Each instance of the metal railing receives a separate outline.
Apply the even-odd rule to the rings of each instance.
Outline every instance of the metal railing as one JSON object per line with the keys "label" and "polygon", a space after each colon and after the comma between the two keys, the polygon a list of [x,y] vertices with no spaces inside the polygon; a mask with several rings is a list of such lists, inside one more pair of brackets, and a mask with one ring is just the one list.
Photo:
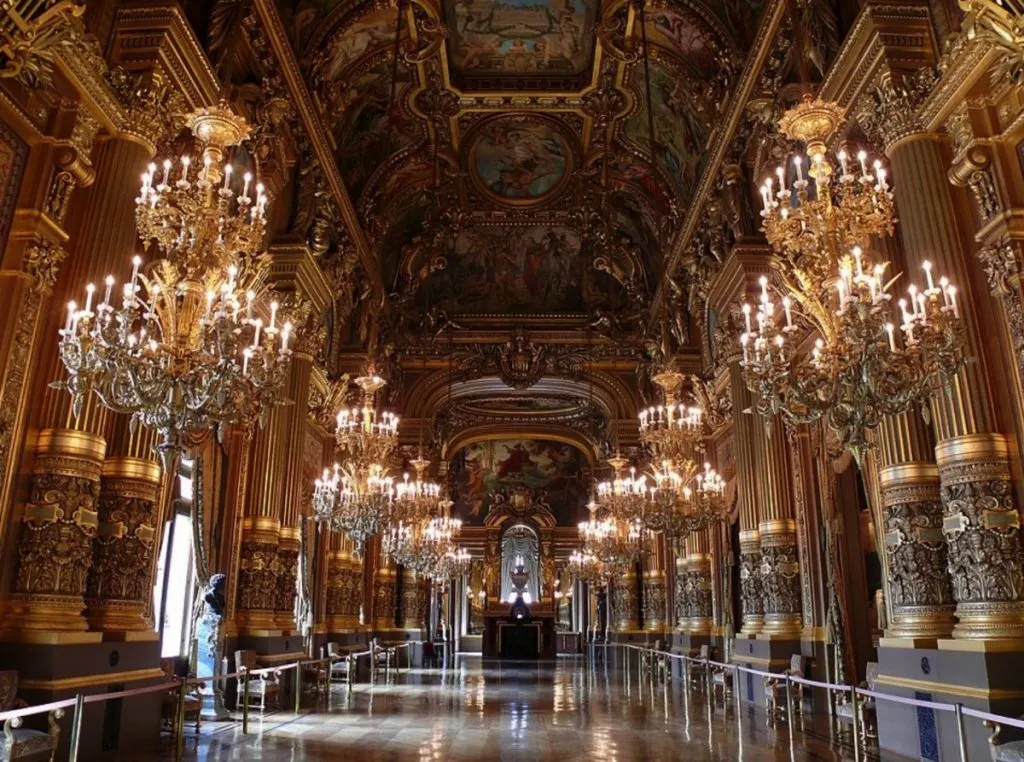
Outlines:
{"label": "metal railing", "polygon": [[997,745],[996,739],[1002,728],[1009,727],[1024,730],[1024,719],[999,715],[967,707],[962,704],[910,698],[862,687],[818,681],[792,674],[787,670],[780,672],[770,672],[734,663],[727,663],[625,643],[606,643],[593,646],[609,648],[622,648],[624,652],[624,670],[628,684],[632,670],[631,651],[636,651],[637,679],[642,681],[645,667],[644,656],[648,657],[647,668],[652,684],[656,677],[656,671],[653,666],[655,659],[680,660],[684,665],[683,677],[687,690],[693,685],[692,665],[700,665],[704,675],[709,703],[714,701],[713,680],[714,669],[723,674],[731,672],[733,680],[732,692],[736,699],[737,721],[741,722],[742,713],[739,674],[746,673],[758,676],[767,681],[784,684],[787,727],[791,746],[795,740],[794,719],[793,686],[798,685],[827,690],[831,701],[832,694],[847,696],[851,709],[852,739],[854,759],[859,761],[863,752],[866,760],[865,739],[860,739],[859,730],[864,699],[931,709],[935,711],[953,714],[955,718],[960,762],[980,762],[969,757],[964,717],[969,717],[982,721],[985,727],[992,730],[988,743]]}

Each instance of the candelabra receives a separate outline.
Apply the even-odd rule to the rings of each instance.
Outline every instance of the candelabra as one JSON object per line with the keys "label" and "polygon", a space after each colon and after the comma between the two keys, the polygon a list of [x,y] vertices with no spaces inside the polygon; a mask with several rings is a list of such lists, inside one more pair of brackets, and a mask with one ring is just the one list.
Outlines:
{"label": "candelabra", "polygon": [[747,329],[740,337],[743,351],[742,365],[745,381],[756,395],[758,412],[768,417],[780,413],[793,423],[809,423],[825,417],[842,445],[859,460],[869,448],[867,432],[879,424],[883,416],[901,413],[918,403],[927,415],[926,400],[963,366],[964,329],[959,312],[956,288],[944,276],[936,282],[929,262],[923,263],[928,285],[923,291],[911,284],[907,298],[898,300],[901,315],[900,338],[894,325],[891,289],[894,279],[886,280],[886,264],[873,265],[859,247],[840,259],[838,279],[818,288],[808,274],[790,265],[779,265],[777,272],[786,289],[779,308],[770,294],[768,277],[762,277],[760,300],[753,325],[751,305],[742,307]]}
{"label": "candelabra", "polygon": [[774,250],[819,281],[829,275],[842,254],[874,236],[892,235],[895,223],[893,195],[881,162],[860,151],[853,157],[840,150],[832,161],[825,144],[838,128],[844,116],[844,110],[836,104],[808,97],[783,115],[779,124],[781,132],[792,141],[805,143],[807,157],[798,151],[792,158],[794,180],[789,184],[790,173],[785,165],[777,167],[775,180],[768,178],[761,187],[763,229]]}
{"label": "candelabra", "polygon": [[340,410],[337,415],[336,441],[343,458],[351,462],[363,464],[386,462],[397,445],[399,418],[391,412],[376,409],[376,396],[378,391],[386,385],[386,381],[375,374],[371,365],[366,376],[357,378],[355,382],[363,392],[362,406]]}
{"label": "candelabra", "polygon": [[221,166],[226,148],[237,144],[249,133],[245,120],[220,107],[197,112],[188,119],[194,135],[203,142],[202,170],[190,174],[191,158],[148,165],[136,203],[136,223],[140,239],[154,243],[160,257],[143,270],[141,257],[134,257],[132,277],[120,289],[120,306],[115,306],[115,278],[107,276],[101,302],[95,284],[87,284],[84,306],[69,302],[67,322],[60,332],[60,357],[68,373],[53,386],[70,391],[76,416],[90,391],[96,394],[103,405],[159,432],[161,440],[157,447],[168,469],[173,458],[202,442],[212,428],[263,421],[270,408],[280,403],[288,364],[291,323],[280,321],[278,302],[268,302],[267,257],[262,253],[267,197],[249,172],[238,179],[230,164]]}
{"label": "candelabra", "polygon": [[427,574],[436,581],[441,582],[460,578],[470,570],[472,556],[469,551],[463,548],[454,547],[448,550],[441,558],[434,568]]}
{"label": "candelabra", "polygon": [[441,515],[423,518],[417,522],[407,523],[401,520],[394,521],[384,534],[384,553],[398,563],[426,576],[430,576],[447,555],[455,551],[453,539],[461,528],[461,520],[449,516],[451,503],[444,500],[441,504]]}
{"label": "candelabra", "polygon": [[578,527],[584,550],[594,556],[609,575],[623,572],[632,566],[640,556],[643,548],[643,528],[639,521],[607,516],[599,519],[597,515],[600,507],[598,503],[592,501],[588,506],[590,513],[590,519],[580,523]]}
{"label": "candelabra", "polygon": [[594,554],[586,549],[573,551],[568,560],[569,573],[573,578],[592,585],[600,585],[605,583],[607,579],[605,568]]}
{"label": "candelabra", "polygon": [[425,474],[431,462],[420,457],[411,462],[415,472],[415,478],[411,480],[408,473],[404,474],[402,481],[396,483],[395,491],[394,520],[412,524],[429,519],[440,508],[444,507],[441,497],[441,486],[426,479]]}
{"label": "candelabra", "polygon": [[614,471],[614,478],[600,482],[597,486],[597,504],[608,516],[618,519],[631,520],[642,515],[647,497],[647,476],[637,474],[635,467],[630,467],[627,474],[628,461],[617,455],[608,461]]}
{"label": "candelabra", "polygon": [[[655,375],[652,380],[662,389],[664,403],[641,411],[639,415],[639,430],[641,439],[657,460],[669,460],[685,471],[695,468],[694,464],[703,447],[703,410],[696,406],[687,406],[681,403],[679,393],[684,375],[670,368],[666,368]],[[683,476],[689,478],[688,473]]]}

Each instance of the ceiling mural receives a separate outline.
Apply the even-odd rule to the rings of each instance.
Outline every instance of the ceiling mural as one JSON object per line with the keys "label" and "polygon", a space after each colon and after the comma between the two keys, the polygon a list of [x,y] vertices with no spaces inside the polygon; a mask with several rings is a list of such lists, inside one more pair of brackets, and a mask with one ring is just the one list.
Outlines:
{"label": "ceiling mural", "polygon": [[421,307],[438,306],[452,313],[499,313],[503,312],[562,313],[582,312],[596,304],[609,305],[623,302],[624,294],[611,277],[594,269],[578,232],[564,225],[539,225],[517,228],[477,225],[457,235],[446,268],[429,276],[421,289]]}
{"label": "ceiling mural", "polygon": [[336,8],[342,5],[345,0],[277,0],[278,13],[295,49],[300,52],[304,49],[307,43],[319,28],[321,22]]}
{"label": "ceiling mural", "polygon": [[573,526],[583,519],[589,492],[589,468],[586,456],[574,446],[553,440],[511,439],[473,443],[454,454],[449,471],[449,489],[455,503],[453,514],[469,525],[482,525],[498,496],[507,496],[519,487],[530,490],[537,502],[548,506],[560,526]]}
{"label": "ceiling mural", "polygon": [[444,15],[450,31],[449,60],[459,85],[468,89],[494,89],[494,84],[511,82],[513,78],[522,78],[516,85],[524,89],[558,89],[589,71],[594,51],[594,27],[597,17],[598,0],[444,0]]}
{"label": "ceiling mural", "polygon": [[492,118],[479,125],[468,138],[468,164],[474,179],[485,194],[500,203],[529,205],[546,200],[556,193],[569,178],[572,169],[570,143],[557,121],[532,115],[511,115]]}

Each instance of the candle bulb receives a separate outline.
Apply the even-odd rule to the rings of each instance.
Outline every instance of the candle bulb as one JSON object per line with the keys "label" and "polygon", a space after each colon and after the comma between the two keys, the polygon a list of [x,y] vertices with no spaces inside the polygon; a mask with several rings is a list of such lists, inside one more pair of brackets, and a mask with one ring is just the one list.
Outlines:
{"label": "candle bulb", "polygon": [[866,168],[866,160],[867,156],[866,152],[862,150],[863,151],[858,152],[857,157],[860,163],[862,171],[862,175],[866,177],[868,174]]}
{"label": "candle bulb", "polygon": [[270,321],[269,330],[273,331],[276,330],[276,316],[279,308],[279,304],[276,300],[270,304],[271,310],[271,316]]}
{"label": "candle bulb", "polygon": [[768,280],[766,276],[760,276],[759,283],[761,287],[761,301],[762,305],[768,304],[769,299],[767,289]]}
{"label": "candle bulb", "polygon": [[779,193],[785,195],[786,190],[785,179],[785,169],[781,166],[776,169],[776,174],[779,180],[780,189]]}
{"label": "candle bulb", "polygon": [[927,315],[926,313],[927,299],[924,293],[919,293],[918,298],[920,306],[920,315],[922,324],[927,325]]}
{"label": "candle bulb", "polygon": [[891,323],[886,323],[885,328],[888,335],[889,347],[891,352],[896,353],[896,348],[894,334],[895,326]]}
{"label": "candle bulb", "polygon": [[229,186],[231,175],[233,169],[231,165],[227,164],[224,168],[224,179],[223,190],[225,191],[229,190]]}
{"label": "candle bulb", "polygon": [[105,306],[109,305],[112,289],[114,283],[114,279],[112,275],[108,275],[105,280],[106,287],[104,297],[102,304]]}
{"label": "candle bulb", "polygon": [[886,170],[880,166],[880,163],[876,162],[876,173],[878,181],[878,188],[881,190],[887,190],[886,174]]}
{"label": "candle bulb", "polygon": [[949,300],[948,289],[950,284],[948,279],[945,275],[940,278],[940,286],[942,291],[944,303],[944,307],[949,307]]}
{"label": "candle bulb", "polygon": [[799,155],[795,155],[793,159],[794,166],[795,166],[798,179],[798,183],[803,181],[802,166],[802,157]]}
{"label": "candle bulb", "polygon": [[908,294],[910,295],[911,317],[916,318],[918,313],[917,310],[917,289],[915,284],[911,284],[908,289]]}
{"label": "candle bulb", "polygon": [[248,198],[248,194],[249,186],[251,182],[252,178],[252,173],[246,172],[243,177],[244,183],[242,195],[242,198]]}
{"label": "candle bulb", "polygon": [[203,162],[204,166],[203,172],[200,180],[203,185],[208,184],[208,178],[210,167],[212,163],[212,159],[208,156],[204,156]]}
{"label": "candle bulb", "polygon": [[949,285],[947,290],[949,298],[950,306],[952,307],[955,318],[959,319],[960,315],[958,306],[956,300],[956,296],[957,290],[955,286]]}
{"label": "candle bulb", "polygon": [[141,263],[141,257],[137,256],[132,258],[133,268],[131,283],[133,294],[134,292],[134,287],[136,283]]}
{"label": "candle bulb", "polygon": [[929,260],[922,261],[922,267],[926,274],[928,285],[928,292],[933,292],[935,289],[932,272],[932,265]]}
{"label": "candle bulb", "polygon": [[292,325],[290,322],[286,322],[282,334],[282,352],[288,352],[288,344],[290,336],[292,329]]}
{"label": "candle bulb", "polygon": [[67,305],[68,309],[68,314],[64,329],[66,332],[71,331],[73,321],[77,308],[77,304],[73,301],[69,301]]}
{"label": "candle bulb", "polygon": [[95,285],[91,283],[86,285],[87,298],[84,310],[85,313],[90,313],[93,295],[95,291]]}
{"label": "candle bulb", "polygon": [[848,175],[846,160],[847,162],[847,155],[845,151],[838,151],[837,158],[839,159],[841,167],[841,171],[843,175]]}
{"label": "candle bulb", "polygon": [[784,297],[782,301],[785,313],[787,328],[792,328],[793,326],[792,322],[791,307],[792,303],[789,297]]}
{"label": "candle bulb", "polygon": [[249,360],[252,354],[251,349],[246,347],[243,351],[243,375],[248,376],[248,368]]}
{"label": "candle bulb", "polygon": [[164,173],[161,185],[166,186],[168,185],[169,175],[172,164],[171,159],[166,159],[163,163]]}
{"label": "candle bulb", "polygon": [[183,167],[183,171],[181,181],[181,183],[186,184],[188,181],[188,173],[191,162],[190,157],[186,155],[181,158],[181,162]]}
{"label": "candle bulb", "polygon": [[748,335],[751,331],[751,321],[750,319],[751,309],[750,305],[745,303],[743,306],[743,311],[746,329]]}
{"label": "candle bulb", "polygon": [[254,291],[250,290],[246,294],[246,319],[251,321],[252,317],[252,313],[254,297]]}
{"label": "candle bulb", "polygon": [[253,322],[255,329],[254,337],[252,347],[257,348],[259,344],[260,333],[262,326],[262,321],[260,318],[256,318]]}

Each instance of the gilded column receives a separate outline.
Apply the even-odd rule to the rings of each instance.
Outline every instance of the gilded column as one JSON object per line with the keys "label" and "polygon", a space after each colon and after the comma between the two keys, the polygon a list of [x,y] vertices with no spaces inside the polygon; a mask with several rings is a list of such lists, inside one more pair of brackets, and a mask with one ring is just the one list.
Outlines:
{"label": "gilded column", "polygon": [[686,632],[692,636],[708,637],[711,633],[713,624],[712,589],[712,559],[710,545],[710,530],[705,529],[688,536],[685,541],[686,549],[685,565],[687,572],[684,594],[687,601],[687,609]]}
{"label": "gilded column", "polygon": [[664,539],[661,535],[655,537],[655,547],[645,560],[646,569],[643,579],[643,616],[644,630],[653,633],[663,633],[667,627],[667,585],[665,565],[666,548]]}
{"label": "gilded column", "polygon": [[277,622],[277,613],[280,599],[279,578],[282,572],[278,549],[281,531],[281,503],[280,466],[286,444],[280,436],[282,418],[287,416],[287,409],[279,406],[272,411],[264,429],[257,428],[250,445],[250,462],[247,506],[242,525],[239,571],[237,579],[237,600],[236,623],[241,636],[264,637],[280,634],[281,629]]}
{"label": "gilded column", "polygon": [[622,574],[612,579],[610,586],[612,622],[615,631],[621,633],[634,632],[639,629],[639,601],[636,567],[634,566]]}
{"label": "gilded column", "polygon": [[688,630],[688,625],[692,610],[688,596],[689,589],[687,563],[685,551],[680,546],[680,552],[676,553],[675,564],[675,579],[674,583],[675,603],[676,633],[685,634]]}
{"label": "gilded column", "polygon": [[421,630],[425,628],[426,611],[427,603],[424,582],[411,569],[403,569],[402,582],[402,598],[400,602],[400,620],[404,629],[409,630]]}
{"label": "gilded column", "polygon": [[354,558],[352,541],[341,533],[332,532],[328,562],[327,596],[326,603],[327,617],[326,621],[328,632],[332,634],[341,634],[354,631],[359,625],[359,616],[363,598],[362,591],[362,565]]}
{"label": "gilded column", "polygon": [[373,622],[374,630],[378,632],[392,631],[396,628],[397,614],[397,571],[394,565],[381,559],[375,572],[373,586]]}
{"label": "gilded column", "polygon": [[932,260],[937,271],[949,277],[961,291],[960,303],[968,335],[967,362],[946,391],[934,396],[932,408],[943,515],[943,528],[948,544],[948,563],[958,622],[953,631],[954,638],[995,639],[1024,637],[1024,550],[1021,546],[1018,512],[1012,494],[1009,448],[1006,437],[999,432],[986,363],[988,350],[979,333],[980,321],[945,165],[940,136],[923,132],[910,118],[884,114],[893,128],[884,133],[892,166],[900,232],[909,272],[916,276],[924,259]]}
{"label": "gilded column", "polygon": [[755,451],[757,458],[757,475],[761,489],[759,534],[761,553],[761,580],[763,592],[764,624],[761,634],[782,639],[799,639],[802,631],[802,601],[799,558],[786,437],[782,422],[777,416],[768,433],[761,424],[755,438]]}
{"label": "gilded column", "polygon": [[749,637],[756,635],[764,627],[764,601],[761,574],[761,556],[759,522],[760,493],[758,488],[754,442],[759,433],[757,429],[763,425],[753,414],[744,412],[753,408],[754,403],[753,396],[743,381],[741,367],[734,361],[729,368],[734,415],[734,452],[736,464],[737,494],[740,530],[739,539],[740,591],[742,614],[741,633]]}
{"label": "gilded column", "polygon": [[153,450],[157,435],[151,430],[140,427],[133,433],[126,418],[119,416],[116,420],[108,455],[103,465],[98,508],[98,531],[93,546],[93,563],[89,574],[86,593],[87,615],[91,629],[107,632],[131,633],[150,635],[154,630],[148,610],[153,588],[153,557],[159,535],[161,468]]}
{"label": "gilded column", "polygon": [[[41,384],[37,387],[38,425],[29,501],[24,508],[18,550],[18,565],[11,605],[16,627],[28,629],[83,630],[88,626],[81,616],[89,571],[93,561],[93,541],[98,529],[99,476],[106,453],[110,413],[91,394],[77,414],[72,408],[70,394]],[[60,304],[79,295],[86,282],[102,282],[103,276],[120,270],[129,261],[136,243],[132,200],[137,192],[139,167],[151,156],[152,144],[134,136],[106,139],[94,150],[93,161],[98,181],[72,200],[68,214],[72,253],[56,280],[55,295]],[[39,378],[49,380],[61,379],[61,365],[57,353],[58,329],[66,311],[54,309],[41,319]],[[56,617],[59,606],[64,605],[66,616]],[[46,605],[38,604],[41,595]]]}

